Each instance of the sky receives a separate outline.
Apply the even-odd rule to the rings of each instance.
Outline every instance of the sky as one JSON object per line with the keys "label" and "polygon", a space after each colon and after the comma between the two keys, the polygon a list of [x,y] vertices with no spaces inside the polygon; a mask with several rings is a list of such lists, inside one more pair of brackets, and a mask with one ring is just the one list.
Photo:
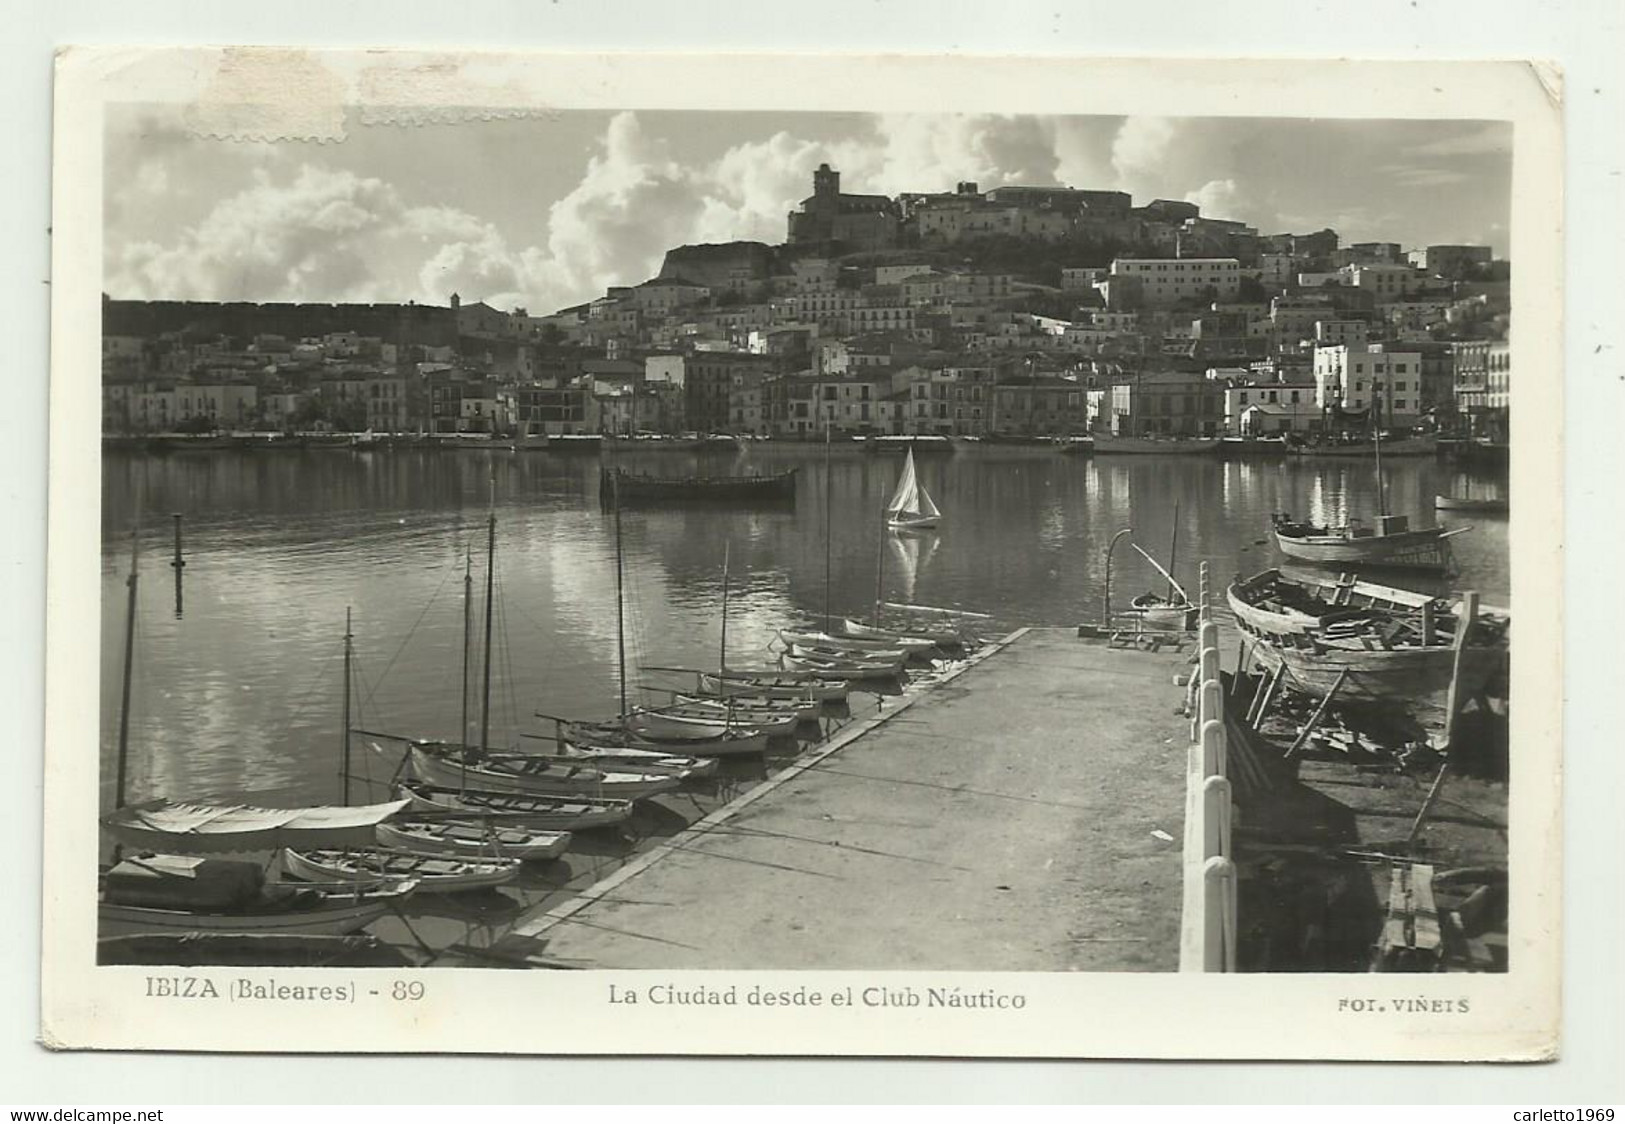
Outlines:
{"label": "sky", "polygon": [[951,190],[956,183],[1052,185],[1129,191],[1137,206],[1156,198],[1194,200],[1208,217],[1243,220],[1266,234],[1335,228],[1344,242],[1485,243],[1506,255],[1510,210],[1512,127],[1506,122],[638,111],[563,111],[426,125],[369,124],[352,115],[342,141],[269,143],[220,140],[192,133],[177,108],[120,104],[108,111],[104,171],[104,289],[115,298],[280,301],[407,301],[443,305],[451,296],[542,314],[598,296],[610,285],[635,284],[657,274],[665,250],[688,242],[784,241],[787,213],[811,192],[811,169],[826,161],[842,173],[842,190],[865,193]]}

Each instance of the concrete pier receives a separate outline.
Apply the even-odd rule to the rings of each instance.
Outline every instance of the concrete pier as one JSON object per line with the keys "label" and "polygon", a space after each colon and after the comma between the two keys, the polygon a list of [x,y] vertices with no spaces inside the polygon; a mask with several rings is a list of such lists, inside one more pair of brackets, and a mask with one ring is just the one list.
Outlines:
{"label": "concrete pier", "polygon": [[1156,652],[1117,648],[1058,629],[1024,629],[941,683],[843,731],[803,759],[571,899],[519,919],[496,951],[538,963],[609,968],[800,968],[1079,971],[1172,971],[1178,968],[1187,740],[1175,676],[1187,671],[1192,644]]}

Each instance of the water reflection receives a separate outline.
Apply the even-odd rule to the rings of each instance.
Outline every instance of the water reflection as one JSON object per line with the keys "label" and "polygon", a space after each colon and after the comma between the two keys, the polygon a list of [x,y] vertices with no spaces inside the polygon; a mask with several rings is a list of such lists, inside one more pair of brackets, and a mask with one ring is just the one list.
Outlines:
{"label": "water reflection", "polygon": [[[337,789],[341,646],[345,608],[353,608],[360,679],[358,725],[452,738],[459,728],[464,561],[473,550],[477,597],[483,585],[485,520],[494,496],[498,530],[491,737],[513,743],[539,710],[590,717],[611,714],[618,697],[613,518],[598,508],[599,458],[528,453],[285,451],[158,457],[109,456],[104,462],[102,664],[104,779],[109,788],[117,730],[129,529],[139,506],[144,544],[132,726],[132,795],[276,789],[295,799],[333,799]],[[826,597],[834,614],[868,613],[879,570],[884,597],[992,612],[1002,624],[1071,624],[1099,616],[1105,544],[1123,526],[1156,558],[1166,561],[1178,509],[1176,577],[1193,589],[1198,559],[1211,559],[1217,581],[1280,564],[1268,532],[1272,510],[1334,520],[1377,512],[1373,467],[1358,461],[1225,461],[1196,457],[1084,457],[993,449],[917,459],[919,474],[945,514],[938,532],[912,536],[884,531],[881,513],[902,465],[897,459],[836,449],[826,486],[822,449],[751,446],[727,462],[729,472],[801,468],[795,505],[779,511],[644,509],[621,515],[629,681],[653,681],[640,664],[709,668],[719,659],[723,546],[730,551],[729,659],[738,664],[764,661],[777,628],[794,618],[822,621]],[[1442,524],[1475,528],[1452,540],[1462,573],[1452,584],[1479,589],[1490,604],[1507,601],[1507,519],[1439,513]],[[1389,508],[1430,524],[1434,493],[1503,486],[1422,458],[1384,463]],[[169,513],[186,515],[185,615],[177,620],[168,576]],[[1112,579],[1118,598],[1165,584],[1134,552],[1119,550]],[[694,472],[699,458],[658,452],[622,458],[633,471]],[[387,780],[395,761],[365,751],[355,767]]]}

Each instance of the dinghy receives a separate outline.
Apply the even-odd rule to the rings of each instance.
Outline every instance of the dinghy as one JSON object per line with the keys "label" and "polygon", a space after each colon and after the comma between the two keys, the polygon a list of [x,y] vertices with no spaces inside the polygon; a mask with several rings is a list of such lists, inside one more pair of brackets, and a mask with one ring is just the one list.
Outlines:
{"label": "dinghy", "polygon": [[379,826],[377,833],[379,842],[393,848],[424,854],[435,854],[467,859],[501,858],[516,859],[522,862],[538,862],[556,859],[567,850],[572,838],[568,831],[547,831],[515,826],[506,826],[475,818],[435,818],[431,819],[396,819]]}
{"label": "dinghy", "polygon": [[885,638],[850,635],[836,635],[820,631],[781,630],[778,634],[783,641],[798,649],[812,648],[837,650],[861,655],[868,652],[887,651],[903,651],[906,655],[927,654],[937,647],[935,640],[918,637],[905,637],[898,634],[890,634]]}
{"label": "dinghy", "polygon": [[399,906],[417,890],[417,883],[409,879],[374,880],[370,883],[310,886],[266,882],[259,863],[168,854],[138,854],[121,860],[101,876],[98,935],[102,937],[163,933],[339,935],[356,932]]}
{"label": "dinghy", "polygon": [[384,849],[326,850],[298,851],[289,849],[282,852],[283,869],[292,877],[319,882],[373,882],[388,878],[409,878],[417,881],[419,893],[456,893],[491,889],[515,880],[521,865],[517,859],[493,859],[473,860]]}
{"label": "dinghy", "polygon": [[470,813],[505,824],[509,823],[562,832],[588,830],[619,825],[631,817],[635,806],[632,800],[574,796],[552,797],[438,785],[412,779],[399,785],[397,790],[410,801],[412,810],[443,813]]}
{"label": "dinghy", "polygon": [[586,795],[634,800],[648,798],[676,789],[681,782],[678,777],[637,771],[602,770],[518,756],[492,757],[442,743],[412,742],[409,749],[413,772],[422,781],[453,788],[470,785],[479,789],[537,795],[564,796]]}
{"label": "dinghy", "polygon": [[703,672],[698,675],[703,691],[725,697],[740,694],[756,695],[772,699],[812,699],[820,701],[840,702],[846,699],[849,688],[844,680],[808,672],[782,668],[748,669],[731,668],[721,673]]}

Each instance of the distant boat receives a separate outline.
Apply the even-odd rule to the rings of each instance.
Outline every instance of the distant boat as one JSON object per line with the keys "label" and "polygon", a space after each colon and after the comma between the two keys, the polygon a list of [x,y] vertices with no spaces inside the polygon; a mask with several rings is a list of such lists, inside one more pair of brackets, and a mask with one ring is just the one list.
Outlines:
{"label": "distant boat", "polygon": [[[1378,452],[1378,443],[1374,441],[1343,443],[1329,441],[1316,443],[1290,446],[1287,451],[1290,455],[1324,457],[1369,457]],[[1380,451],[1383,456],[1432,456],[1438,454],[1439,446],[1436,436],[1427,436],[1381,440]]]}
{"label": "distant boat", "polygon": [[888,525],[900,529],[922,529],[936,527],[941,519],[941,513],[926,490],[918,480],[912,447],[910,448],[897,488],[887,506]]}
{"label": "distant boat", "polygon": [[1279,549],[1291,559],[1352,568],[1363,566],[1442,572],[1451,569],[1452,555],[1448,539],[1471,528],[1448,530],[1441,527],[1410,529],[1407,516],[1382,514],[1373,528],[1352,520],[1348,524],[1328,526],[1296,521],[1288,514],[1278,513],[1273,516],[1273,528]]}
{"label": "distant boat", "polygon": [[1496,498],[1478,499],[1453,496],[1435,495],[1435,510],[1444,511],[1491,514],[1500,514],[1509,512],[1509,502],[1504,498]]}
{"label": "distant boat", "polygon": [[702,475],[661,477],[605,468],[601,478],[601,500],[606,507],[612,503],[615,493],[622,504],[653,500],[677,500],[739,502],[783,502],[795,499],[797,469],[775,474],[709,476]]}
{"label": "distant boat", "polygon": [[1094,435],[1093,452],[1097,455],[1124,454],[1157,455],[1184,455],[1212,453],[1220,449],[1220,438],[1204,438],[1173,436],[1121,436],[1103,433]]}

